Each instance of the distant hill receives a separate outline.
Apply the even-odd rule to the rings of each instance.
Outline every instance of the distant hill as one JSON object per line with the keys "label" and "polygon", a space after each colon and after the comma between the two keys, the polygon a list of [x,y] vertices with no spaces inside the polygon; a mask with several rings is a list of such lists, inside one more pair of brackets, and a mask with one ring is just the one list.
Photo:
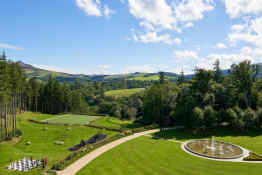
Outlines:
{"label": "distant hill", "polygon": [[[75,74],[71,74],[52,71],[41,69],[28,64],[21,61],[16,62],[23,68],[28,78],[36,77],[40,80],[44,81],[48,80],[49,76],[53,77],[57,80],[61,82],[73,82],[77,81],[81,82],[94,81],[112,81],[127,80],[148,81],[156,81],[160,78],[158,73],[144,73],[138,72],[127,74],[104,75],[93,75]],[[174,81],[178,78],[179,74],[169,72],[165,72],[166,78],[170,81]],[[190,79],[193,77],[193,73],[189,75],[185,75],[186,79]],[[229,70],[230,69],[226,70],[222,70],[224,75],[228,74]],[[262,71],[262,64],[262,63],[258,63],[258,64],[261,68]],[[262,76],[262,72],[261,72],[259,76],[261,77]]]}
{"label": "distant hill", "polygon": [[[29,64],[25,63],[21,61],[17,62],[24,71],[28,78],[36,77],[40,80],[44,81],[48,80],[49,76],[53,77],[57,80],[61,82],[72,82],[77,81],[81,82],[92,81],[111,81],[126,80],[155,81],[159,79],[158,73],[141,73],[139,72],[127,74],[106,75],[91,75],[75,74],[71,74],[65,73],[46,70],[35,67]],[[166,76],[170,81],[175,80],[178,76],[177,74],[173,73],[165,72]]]}

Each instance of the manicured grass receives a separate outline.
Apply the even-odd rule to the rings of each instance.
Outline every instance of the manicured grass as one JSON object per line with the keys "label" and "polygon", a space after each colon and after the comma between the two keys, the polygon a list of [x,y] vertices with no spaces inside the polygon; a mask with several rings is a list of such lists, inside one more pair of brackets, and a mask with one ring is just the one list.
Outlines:
{"label": "manicured grass", "polygon": [[212,136],[215,136],[215,140],[217,140],[232,143],[243,147],[249,150],[259,154],[262,154],[262,135],[261,131],[252,131],[244,133],[238,132],[233,132],[229,130],[221,129],[217,129],[212,132],[207,133],[205,131],[203,136],[203,132],[200,133],[195,135],[190,131],[177,131],[173,130],[160,132],[155,134],[152,135],[154,135],[165,138],[172,139],[180,141],[184,141],[192,139],[211,139]]}
{"label": "manicured grass", "polygon": [[140,125],[129,120],[122,120],[112,117],[104,117],[98,120],[93,121],[92,124],[92,125],[105,127],[117,129],[131,129],[139,127]]}
{"label": "manicured grass", "polygon": [[[85,174],[94,175],[98,174],[101,175],[134,175],[132,174],[141,175],[212,175],[250,175],[261,174],[262,170],[261,164],[256,164],[224,162],[209,160],[193,156],[183,151],[178,143],[171,142],[167,140],[157,140],[147,137],[141,137],[125,143],[107,152],[92,162],[79,172],[77,175],[87,175]],[[229,136],[219,137],[219,139],[228,141],[232,138],[231,143],[239,144],[243,138],[243,142],[249,141],[249,143],[242,143],[250,148],[254,148],[256,152],[261,152],[262,148],[261,146],[262,140],[260,135],[255,136]],[[182,141],[187,140],[182,133],[173,131],[173,138]],[[168,136],[171,136],[170,132]]]}
{"label": "manicured grass", "polygon": [[[114,132],[101,130],[93,128],[89,128],[84,126],[70,126],[71,130],[67,131],[68,126],[56,126],[37,124],[28,121],[28,119],[43,119],[52,117],[52,115],[46,115],[34,113],[25,113],[18,116],[18,128],[24,133],[18,143],[14,142],[0,143],[0,175],[4,175],[8,174],[15,175],[21,174],[22,175],[26,174],[31,175],[39,175],[41,171],[36,169],[30,172],[25,173],[21,173],[10,171],[5,168],[10,162],[10,158],[13,160],[17,160],[21,159],[25,157],[30,158],[30,156],[36,159],[48,157],[48,168],[50,168],[55,162],[63,159],[71,153],[67,149],[76,144],[79,144],[82,139],[85,140],[89,139],[90,137],[99,132],[102,132],[108,135],[109,137],[117,133]],[[56,141],[62,141],[66,144],[62,145],[55,145],[54,142]],[[27,140],[31,142],[31,145],[26,145]],[[48,128],[45,132],[43,129],[44,127]]]}
{"label": "manicured grass", "polygon": [[98,119],[102,117],[100,116],[94,116],[82,115],[70,114],[67,114],[63,115],[57,115],[51,118],[45,119],[41,121],[47,121],[49,123],[72,124],[89,124],[90,122]]}
{"label": "manicured grass", "polygon": [[128,89],[114,90],[113,90],[105,92],[105,96],[110,96],[115,98],[124,97],[128,97],[132,95],[137,93],[142,92],[146,89],[143,88],[136,88],[132,89]]}

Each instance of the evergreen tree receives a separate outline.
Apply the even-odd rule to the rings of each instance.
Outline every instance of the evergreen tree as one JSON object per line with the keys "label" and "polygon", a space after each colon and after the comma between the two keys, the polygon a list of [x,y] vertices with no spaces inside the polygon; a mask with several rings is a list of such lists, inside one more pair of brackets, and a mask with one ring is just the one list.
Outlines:
{"label": "evergreen tree", "polygon": [[223,73],[220,67],[220,63],[219,60],[216,60],[214,64],[214,80],[217,82],[222,82],[223,78]]}

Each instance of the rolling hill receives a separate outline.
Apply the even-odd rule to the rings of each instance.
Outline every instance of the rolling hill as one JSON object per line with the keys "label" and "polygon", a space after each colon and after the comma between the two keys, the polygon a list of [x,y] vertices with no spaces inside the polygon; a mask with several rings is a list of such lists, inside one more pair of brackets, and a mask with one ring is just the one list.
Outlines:
{"label": "rolling hill", "polygon": [[[71,74],[52,71],[41,69],[25,63],[21,61],[16,62],[20,65],[20,66],[25,72],[26,76],[29,78],[35,77],[43,81],[44,81],[48,80],[49,76],[51,76],[61,82],[72,82],[77,81],[81,82],[90,81],[109,81],[128,80],[149,81],[154,81],[158,80],[158,73],[141,73],[139,72],[127,74],[104,75],[91,75],[75,74]],[[177,74],[173,73],[165,72],[166,76],[170,81],[175,80],[178,76]]]}
{"label": "rolling hill", "polygon": [[[93,75],[75,74],[71,74],[65,73],[46,70],[35,67],[29,64],[27,64],[21,61],[16,62],[22,67],[26,74],[28,78],[36,77],[37,78],[42,81],[44,81],[48,80],[49,76],[53,77],[57,80],[61,82],[73,82],[77,81],[81,82],[92,81],[112,81],[127,80],[148,81],[156,81],[160,78],[158,73],[144,73],[138,72],[127,74],[104,75]],[[175,81],[179,75],[175,73],[167,72],[165,72],[166,78],[170,81]],[[187,79],[191,79],[193,76],[193,74],[188,74],[190,75],[185,75]],[[228,74],[228,70],[223,70],[224,75]],[[258,64],[262,71],[262,63],[258,63]],[[262,76],[262,72],[260,72],[259,76],[261,77]]]}

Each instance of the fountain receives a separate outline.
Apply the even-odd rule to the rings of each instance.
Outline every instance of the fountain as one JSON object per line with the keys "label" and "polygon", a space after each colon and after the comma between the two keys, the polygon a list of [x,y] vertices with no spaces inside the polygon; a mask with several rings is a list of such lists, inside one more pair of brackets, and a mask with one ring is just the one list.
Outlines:
{"label": "fountain", "polygon": [[211,150],[213,152],[217,151],[216,150],[215,142],[214,137],[215,136],[212,136],[211,141],[211,146],[208,146],[207,144],[206,148]]}
{"label": "fountain", "polygon": [[239,158],[243,156],[243,150],[239,146],[233,145],[229,143],[218,141],[216,141],[214,136],[209,140],[197,140],[189,141],[184,144],[184,148],[192,153],[202,156],[211,158],[220,159],[234,159]]}

